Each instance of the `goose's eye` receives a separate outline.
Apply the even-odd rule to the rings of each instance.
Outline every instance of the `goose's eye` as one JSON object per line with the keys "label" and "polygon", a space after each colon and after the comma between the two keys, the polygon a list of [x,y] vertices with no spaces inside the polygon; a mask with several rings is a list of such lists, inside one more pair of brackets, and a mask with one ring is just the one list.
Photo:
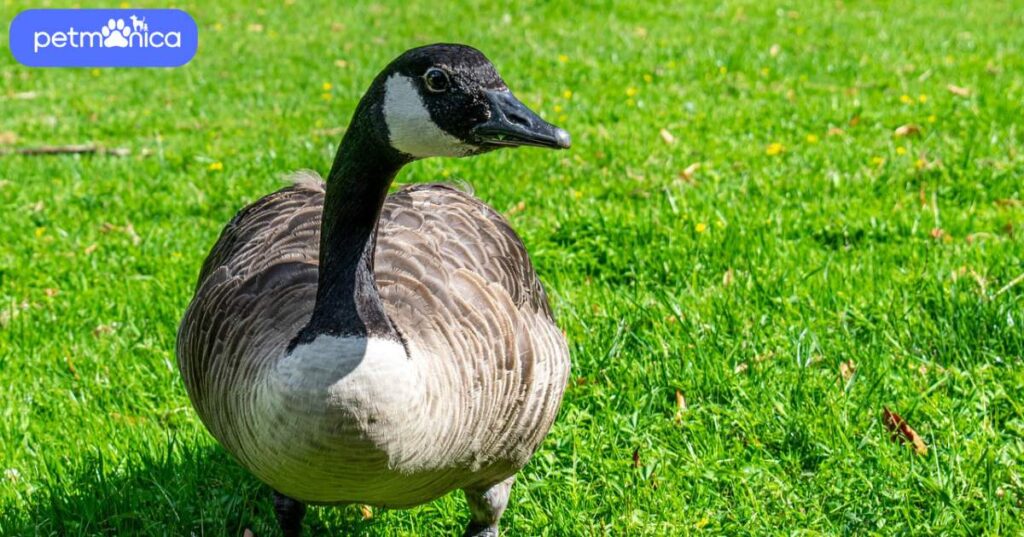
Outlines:
{"label": "goose's eye", "polygon": [[445,92],[449,87],[450,82],[446,73],[440,69],[436,68],[429,68],[424,75],[424,80],[427,87],[430,91],[437,93]]}

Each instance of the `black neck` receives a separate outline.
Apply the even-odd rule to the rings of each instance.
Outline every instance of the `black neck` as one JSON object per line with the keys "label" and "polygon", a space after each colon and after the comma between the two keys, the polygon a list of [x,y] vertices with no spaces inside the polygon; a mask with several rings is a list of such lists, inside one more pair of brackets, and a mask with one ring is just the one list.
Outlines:
{"label": "black neck", "polygon": [[328,178],[322,217],[319,258],[318,290],[313,315],[294,343],[307,343],[322,334],[338,336],[364,337],[371,336],[398,339],[396,332],[384,310],[373,272],[373,262],[379,216],[391,183],[406,160],[371,129],[373,108],[361,105],[340,145]]}

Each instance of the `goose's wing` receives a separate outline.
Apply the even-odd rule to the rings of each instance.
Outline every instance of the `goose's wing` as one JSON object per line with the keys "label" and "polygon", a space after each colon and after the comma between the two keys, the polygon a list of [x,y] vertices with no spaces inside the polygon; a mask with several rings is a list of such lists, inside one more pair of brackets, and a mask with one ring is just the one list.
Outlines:
{"label": "goose's wing", "polygon": [[[390,271],[402,271],[410,268],[404,260],[432,263],[449,274],[458,270],[469,271],[504,289],[516,308],[524,308],[553,321],[546,293],[532,265],[524,244],[503,216],[474,196],[445,184],[421,184],[405,187],[387,198],[382,214],[375,269],[378,281]],[[447,294],[449,289],[438,288],[431,291],[437,294]],[[428,279],[422,283],[442,284]]]}
{"label": "goose's wing", "polygon": [[[201,270],[194,297],[179,327],[177,351],[179,365],[188,391],[201,416],[226,415],[230,409],[209,412],[202,407],[216,400],[210,391],[222,392],[245,382],[246,376],[260,368],[263,361],[279,354],[312,314],[317,284],[317,255],[324,190],[319,180],[308,178],[266,196],[243,209],[228,223],[210,252]],[[231,430],[208,424],[212,430]]]}
{"label": "goose's wing", "polygon": [[556,414],[568,374],[569,356],[564,336],[554,323],[545,293],[522,242],[502,216],[473,196],[443,185],[420,185],[400,190],[388,198],[384,206],[378,236],[374,271],[387,313],[412,348],[421,350],[423,359],[432,362],[428,406],[441,408],[447,430],[445,459],[470,468],[486,468],[474,476],[482,481],[497,483],[524,465],[549,430]]}

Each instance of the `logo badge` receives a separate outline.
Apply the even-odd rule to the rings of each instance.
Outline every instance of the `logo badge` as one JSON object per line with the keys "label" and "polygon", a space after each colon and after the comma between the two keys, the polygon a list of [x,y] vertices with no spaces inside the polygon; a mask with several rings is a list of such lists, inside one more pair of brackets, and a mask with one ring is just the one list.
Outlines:
{"label": "logo badge", "polygon": [[9,35],[11,55],[21,64],[32,67],[176,67],[187,64],[196,54],[198,45],[198,28],[193,18],[186,12],[176,9],[31,9],[19,13],[11,23]]}

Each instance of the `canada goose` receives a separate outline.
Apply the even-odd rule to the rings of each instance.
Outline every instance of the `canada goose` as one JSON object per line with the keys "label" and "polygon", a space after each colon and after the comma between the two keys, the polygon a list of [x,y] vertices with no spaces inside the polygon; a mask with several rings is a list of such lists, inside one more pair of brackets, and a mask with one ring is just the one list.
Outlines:
{"label": "canada goose", "polygon": [[560,404],[569,371],[569,351],[521,240],[499,213],[471,195],[438,183],[404,187],[388,197],[389,185],[404,164],[431,156],[462,157],[513,146],[570,147],[569,133],[544,121],[515,98],[486,56],[464,45],[440,44],[408,50],[379,73],[362,99],[341,142],[326,184],[312,173],[242,209],[224,229],[201,269],[195,294],[178,332],[177,359],[190,399],[206,428],[242,465],[274,489],[277,518],[285,535],[299,535],[306,504],[363,504],[408,508],[462,488],[472,512],[466,535],[496,536],[513,480],[547,434]]}

